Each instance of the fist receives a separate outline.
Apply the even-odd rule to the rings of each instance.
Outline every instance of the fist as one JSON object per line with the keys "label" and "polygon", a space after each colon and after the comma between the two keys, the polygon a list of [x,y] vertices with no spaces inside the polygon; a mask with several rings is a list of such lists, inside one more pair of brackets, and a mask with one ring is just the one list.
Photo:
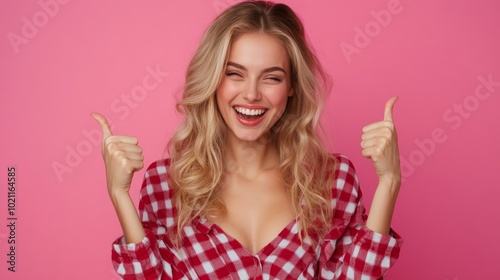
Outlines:
{"label": "fist", "polygon": [[399,97],[393,97],[385,104],[384,118],[382,121],[376,122],[368,125],[363,128],[362,141],[361,140],[362,154],[363,156],[371,159],[373,163],[380,181],[385,180],[396,180],[396,182],[401,182],[401,176],[398,145],[396,129],[393,122],[393,107],[398,98]]}
{"label": "fist", "polygon": [[102,155],[105,165],[108,191],[110,195],[116,192],[128,192],[130,188],[131,183],[134,172],[138,171],[143,168],[144,164],[143,162],[144,158],[142,154],[142,150],[138,145],[138,139],[134,137],[128,136],[113,135],[108,122],[105,117],[97,113],[91,113],[91,115],[99,124],[101,128],[103,136],[102,147]]}

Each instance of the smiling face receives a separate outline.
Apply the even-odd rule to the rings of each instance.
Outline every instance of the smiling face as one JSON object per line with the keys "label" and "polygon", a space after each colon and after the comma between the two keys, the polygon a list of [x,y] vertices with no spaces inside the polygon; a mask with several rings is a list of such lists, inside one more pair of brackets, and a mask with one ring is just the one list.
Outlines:
{"label": "smiling face", "polygon": [[286,107],[288,97],[293,95],[291,87],[289,58],[286,50],[278,40],[271,36],[263,33],[248,33],[240,36],[234,40],[230,47],[228,60],[222,80],[217,90],[217,102],[219,110],[229,129],[236,138],[243,141],[256,141],[262,137],[267,137],[269,130],[279,119],[283,114]]}

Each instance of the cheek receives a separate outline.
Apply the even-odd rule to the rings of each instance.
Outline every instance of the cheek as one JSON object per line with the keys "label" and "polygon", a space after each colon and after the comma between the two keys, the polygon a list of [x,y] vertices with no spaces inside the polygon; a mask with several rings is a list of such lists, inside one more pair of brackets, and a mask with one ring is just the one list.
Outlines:
{"label": "cheek", "polygon": [[227,79],[223,79],[217,90],[218,94],[219,94],[224,98],[230,98],[237,94],[239,89],[238,90],[237,84]]}
{"label": "cheek", "polygon": [[216,91],[216,95],[217,103],[219,107],[220,110],[221,108],[224,104],[226,102],[229,100],[229,91],[227,88],[227,84],[223,82],[219,85],[219,86]]}
{"label": "cheek", "polygon": [[273,105],[278,111],[281,115],[285,110],[288,99],[288,93],[286,90],[282,90],[278,92],[271,93],[268,98],[269,102],[273,104]]}
{"label": "cheek", "polygon": [[224,119],[228,119],[227,118],[232,112],[232,110],[230,106],[231,103],[237,95],[237,89],[234,84],[229,81],[223,79],[220,84],[216,91],[216,98],[217,106],[219,111],[222,115]]}

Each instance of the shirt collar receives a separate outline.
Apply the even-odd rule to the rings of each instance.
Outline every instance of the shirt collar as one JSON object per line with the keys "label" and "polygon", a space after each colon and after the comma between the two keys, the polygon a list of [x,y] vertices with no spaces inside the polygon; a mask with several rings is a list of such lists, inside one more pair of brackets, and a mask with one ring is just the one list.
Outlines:
{"label": "shirt collar", "polygon": [[204,217],[196,217],[193,221],[193,225],[197,228],[199,232],[204,234],[208,234],[214,229],[215,225],[215,224],[209,221]]}

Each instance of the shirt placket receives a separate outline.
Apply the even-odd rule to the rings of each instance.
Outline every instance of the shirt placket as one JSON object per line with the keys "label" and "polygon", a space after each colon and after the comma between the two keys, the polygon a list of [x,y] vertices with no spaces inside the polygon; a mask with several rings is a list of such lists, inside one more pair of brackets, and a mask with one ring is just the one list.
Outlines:
{"label": "shirt placket", "polygon": [[243,279],[247,278],[256,279],[262,279],[262,263],[258,256],[252,255],[235,240],[229,238],[218,226],[214,225],[212,229],[208,234],[211,241],[214,247],[230,272],[232,279]]}

